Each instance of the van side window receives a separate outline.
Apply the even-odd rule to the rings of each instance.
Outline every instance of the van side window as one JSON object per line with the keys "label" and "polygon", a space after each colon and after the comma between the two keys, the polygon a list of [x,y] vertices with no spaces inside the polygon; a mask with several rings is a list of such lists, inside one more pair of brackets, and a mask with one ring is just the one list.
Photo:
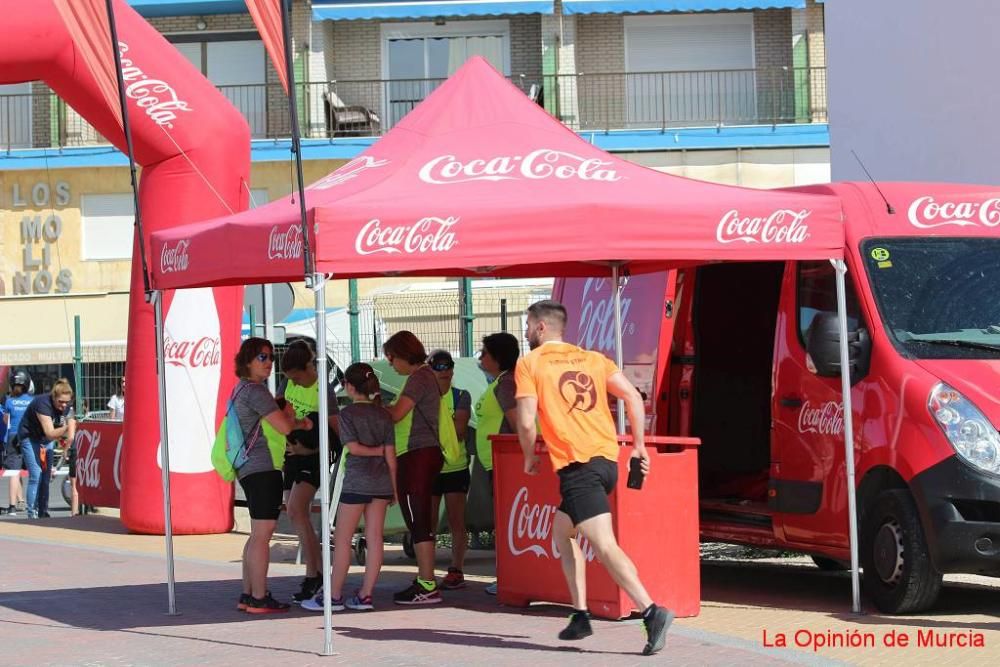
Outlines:
{"label": "van side window", "polygon": [[[797,263],[797,302],[799,335],[800,341],[804,347],[809,327],[817,313],[823,312],[837,313],[837,299],[835,269],[828,260],[820,261],[803,261]],[[845,277],[848,330],[858,329],[859,319],[859,306],[851,275],[849,272]]]}

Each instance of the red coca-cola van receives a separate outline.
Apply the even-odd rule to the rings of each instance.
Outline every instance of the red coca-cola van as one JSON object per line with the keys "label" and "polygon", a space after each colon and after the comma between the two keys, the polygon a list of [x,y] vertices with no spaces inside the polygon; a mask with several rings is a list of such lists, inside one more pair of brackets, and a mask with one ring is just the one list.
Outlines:
{"label": "red coca-cola van", "polygon": [[[864,592],[883,613],[907,613],[932,607],[940,591],[943,572],[1000,574],[1000,263],[1000,189],[940,184],[842,183],[804,189],[841,197],[845,216],[849,335],[860,549]],[[811,554],[820,568],[841,569],[850,560],[835,272],[829,261],[720,263],[629,278],[622,296],[624,371],[646,396],[650,433],[701,437],[699,457],[700,518],[702,539],[795,550]],[[553,293],[570,311],[568,339],[615,357],[611,283],[605,279],[558,280]]]}

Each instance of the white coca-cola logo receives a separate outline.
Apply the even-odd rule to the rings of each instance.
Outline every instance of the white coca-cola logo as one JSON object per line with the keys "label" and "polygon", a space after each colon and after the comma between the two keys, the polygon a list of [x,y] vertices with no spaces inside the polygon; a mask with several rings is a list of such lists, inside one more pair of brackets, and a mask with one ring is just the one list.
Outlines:
{"label": "white coca-cola logo", "polygon": [[458,244],[453,228],[460,220],[456,217],[441,218],[435,217],[426,217],[410,225],[383,226],[379,219],[374,219],[365,224],[356,237],[355,246],[357,253],[361,255],[369,255],[381,252],[390,253],[412,253],[446,252]]}
{"label": "white coca-cola logo", "polygon": [[188,112],[192,111],[187,102],[179,99],[173,87],[161,80],[148,78],[144,71],[134,63],[132,59],[124,57],[130,48],[127,43],[119,41],[123,79],[126,85],[125,90],[126,96],[136,101],[136,106],[145,112],[148,117],[158,126],[173,129],[173,121],[177,119],[177,112]]}
{"label": "white coca-cola logo", "polygon": [[279,231],[279,226],[273,226],[269,234],[268,253],[268,259],[298,259],[302,257],[303,247],[303,239],[301,227],[297,224],[293,224],[283,231]]}
{"label": "white coca-cola logo", "polygon": [[813,406],[807,401],[802,406],[798,421],[798,432],[803,433],[814,433],[820,435],[842,435],[844,426],[843,404],[834,401],[829,401],[821,405]]}
{"label": "white coca-cola logo", "polygon": [[429,161],[418,171],[419,179],[430,184],[448,184],[475,181],[494,181],[523,179],[536,180],[551,178],[563,180],[576,178],[585,181],[615,182],[622,179],[611,166],[614,162],[591,158],[585,158],[568,152],[542,148],[534,151],[525,156],[503,156],[465,161],[461,161],[454,155],[443,155]]}
{"label": "white coca-cola logo", "polygon": [[908,219],[913,226],[923,229],[930,229],[946,225],[967,226],[982,225],[988,227],[997,227],[1000,223],[1000,198],[994,198],[979,202],[937,202],[933,196],[924,196],[913,201],[908,210]]}
{"label": "white coca-cola logo", "polygon": [[[582,348],[606,352],[615,350],[615,326],[613,293],[610,281],[604,278],[588,278],[584,285],[581,300],[580,318],[577,342]],[[629,313],[632,301],[631,297],[622,297],[621,302],[621,318],[623,335],[629,335],[635,332],[635,324],[629,320]],[[600,294],[606,290],[607,294]]]}
{"label": "white coca-cola logo", "polygon": [[[548,504],[530,504],[528,488],[523,486],[515,496],[509,515],[507,534],[510,553],[515,557],[532,552],[536,557],[558,559],[560,555],[552,528],[557,510],[556,506]],[[593,549],[585,538],[578,537],[582,552],[589,563],[595,557]]]}
{"label": "white coca-cola logo", "polygon": [[161,273],[183,272],[187,270],[189,266],[189,258],[187,253],[190,243],[190,239],[184,239],[176,243],[173,247],[164,245],[161,251],[160,263]]}
{"label": "white coca-cola logo", "polygon": [[221,343],[219,338],[204,336],[196,340],[175,340],[167,334],[164,340],[164,362],[172,366],[193,368],[217,366],[221,363]]}
{"label": "white coca-cola logo", "polygon": [[[77,437],[76,447],[80,457],[77,463],[77,483],[86,488],[97,489],[101,488],[100,455],[99,450],[101,442],[101,432],[81,429]],[[116,487],[120,492],[121,488],[119,473],[119,464],[123,441],[123,436],[119,436],[114,457],[114,482]]]}
{"label": "white coca-cola logo", "polygon": [[788,209],[779,209],[766,216],[756,217],[744,217],[735,209],[725,214],[718,224],[716,238],[721,243],[729,243],[740,241],[747,243],[802,243],[809,237],[808,226],[803,223],[812,211],[806,210],[795,211]]}
{"label": "white coca-cola logo", "polygon": [[336,170],[327,176],[313,184],[307,189],[314,190],[323,190],[340,185],[357,177],[366,170],[377,168],[389,164],[389,160],[383,159],[379,159],[369,156],[360,156],[346,163]]}

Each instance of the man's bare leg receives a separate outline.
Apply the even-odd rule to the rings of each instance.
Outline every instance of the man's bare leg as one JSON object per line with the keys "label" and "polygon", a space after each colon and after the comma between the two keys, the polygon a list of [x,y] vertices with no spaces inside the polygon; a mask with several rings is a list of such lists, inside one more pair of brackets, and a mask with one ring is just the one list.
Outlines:
{"label": "man's bare leg", "polygon": [[577,528],[589,542],[596,555],[613,579],[630,597],[638,609],[643,610],[649,607],[653,602],[639,579],[637,570],[633,562],[617,543],[614,533],[610,513],[605,513],[581,522]]}
{"label": "man's bare leg", "polygon": [[555,515],[554,528],[557,545],[560,552],[560,563],[570,592],[573,608],[577,610],[587,610],[586,589],[585,562],[578,543],[575,538],[577,531],[568,515],[558,510]]}

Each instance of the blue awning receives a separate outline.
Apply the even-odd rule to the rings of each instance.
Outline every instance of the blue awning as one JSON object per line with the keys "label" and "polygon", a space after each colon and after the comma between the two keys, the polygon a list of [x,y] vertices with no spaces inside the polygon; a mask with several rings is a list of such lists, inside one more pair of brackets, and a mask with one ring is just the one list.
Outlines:
{"label": "blue awning", "polygon": [[378,0],[374,1],[356,0],[314,0],[312,6],[313,20],[393,19],[524,14],[553,14],[554,0],[426,0]]}
{"label": "blue awning", "polygon": [[226,14],[244,13],[248,12],[247,6],[244,0],[127,0],[129,5],[141,15],[148,18],[153,17]]}
{"label": "blue awning", "polygon": [[805,0],[563,0],[562,7],[563,14],[594,14],[609,13],[613,14],[632,13],[691,12],[710,12],[715,11],[790,8],[800,9],[805,7]]}

